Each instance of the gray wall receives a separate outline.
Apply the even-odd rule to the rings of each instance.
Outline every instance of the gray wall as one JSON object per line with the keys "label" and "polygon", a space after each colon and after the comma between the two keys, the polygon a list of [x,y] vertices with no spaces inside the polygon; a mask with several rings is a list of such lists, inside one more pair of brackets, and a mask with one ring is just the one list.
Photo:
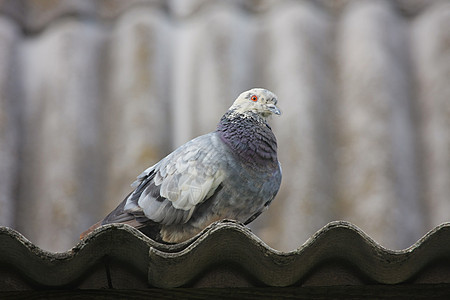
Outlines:
{"label": "gray wall", "polygon": [[201,0],[143,1],[0,1],[0,224],[17,229],[38,246],[51,251],[65,251],[77,243],[78,235],[116,206],[131,189],[129,185],[139,173],[179,145],[196,136],[213,130],[218,120],[239,93],[252,87],[266,87],[278,94],[283,115],[272,120],[274,130],[279,142],[279,158],[283,167],[283,185],[271,208],[251,225],[254,232],[273,248],[286,251],[299,247],[310,235],[330,221],[341,219],[353,222],[383,246],[398,249],[408,247],[434,226],[448,220],[450,215],[450,1],[206,1]]}

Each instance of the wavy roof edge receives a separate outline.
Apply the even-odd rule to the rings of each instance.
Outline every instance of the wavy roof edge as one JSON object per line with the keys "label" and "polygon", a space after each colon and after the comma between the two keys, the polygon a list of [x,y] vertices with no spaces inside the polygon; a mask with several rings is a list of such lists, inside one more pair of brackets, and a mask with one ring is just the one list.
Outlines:
{"label": "wavy roof edge", "polygon": [[97,266],[105,266],[105,260],[119,262],[148,284],[148,286],[169,288],[194,286],[201,278],[215,270],[232,269],[235,277],[240,274],[254,286],[298,286],[303,284],[323,267],[332,266],[336,263],[345,269],[351,269],[351,273],[363,283],[395,284],[409,282],[417,278],[418,274],[434,265],[450,261],[450,223],[443,224],[433,229],[411,247],[403,250],[389,250],[378,244],[355,225],[342,221],[331,222],[316,233],[302,246],[292,252],[280,252],[269,247],[256,236],[246,227],[233,221],[222,221],[211,225],[197,236],[186,242],[174,245],[166,245],[155,242],[128,225],[113,224],[99,228],[69,251],[61,253],[52,253],[38,248],[15,230],[5,227],[0,227],[0,278],[3,265],[13,269],[33,287],[78,287],[83,277]]}

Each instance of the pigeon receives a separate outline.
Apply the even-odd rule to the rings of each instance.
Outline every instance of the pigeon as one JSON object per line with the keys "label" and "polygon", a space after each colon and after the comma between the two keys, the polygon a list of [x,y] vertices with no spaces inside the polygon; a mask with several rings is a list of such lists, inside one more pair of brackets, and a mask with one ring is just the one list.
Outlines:
{"label": "pigeon", "polygon": [[123,223],[133,226],[156,241],[167,243],[180,243],[193,237],[214,222],[230,218],[246,225],[251,222],[267,209],[279,190],[282,176],[281,166],[277,157],[277,141],[267,121],[269,116],[282,114],[277,106],[277,96],[267,89],[254,88],[240,94],[230,108],[221,118],[215,131],[195,138],[181,146],[154,165],[145,170],[132,185],[134,189],[114,210],[101,221],[91,227],[80,236],[81,239],[100,226],[112,223]]}

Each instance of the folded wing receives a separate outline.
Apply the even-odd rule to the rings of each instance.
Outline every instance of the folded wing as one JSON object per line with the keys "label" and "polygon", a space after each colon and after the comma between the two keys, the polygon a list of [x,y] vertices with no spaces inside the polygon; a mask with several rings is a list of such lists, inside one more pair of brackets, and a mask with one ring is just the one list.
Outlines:
{"label": "folded wing", "polygon": [[191,217],[197,206],[212,196],[225,177],[224,168],[226,161],[226,156],[215,133],[211,133],[194,139],[180,147],[153,166],[143,172],[132,185],[135,189],[118,208],[105,218],[103,224],[118,222],[130,222],[134,220],[142,224],[150,221],[165,225],[186,223]]}

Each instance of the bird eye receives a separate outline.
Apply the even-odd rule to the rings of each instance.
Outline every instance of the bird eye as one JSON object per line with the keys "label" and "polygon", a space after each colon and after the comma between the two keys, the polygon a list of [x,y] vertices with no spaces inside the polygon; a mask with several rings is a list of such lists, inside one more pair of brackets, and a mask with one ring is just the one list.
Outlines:
{"label": "bird eye", "polygon": [[252,95],[250,99],[255,102],[259,99],[258,98],[256,95],[253,95],[253,97]]}

